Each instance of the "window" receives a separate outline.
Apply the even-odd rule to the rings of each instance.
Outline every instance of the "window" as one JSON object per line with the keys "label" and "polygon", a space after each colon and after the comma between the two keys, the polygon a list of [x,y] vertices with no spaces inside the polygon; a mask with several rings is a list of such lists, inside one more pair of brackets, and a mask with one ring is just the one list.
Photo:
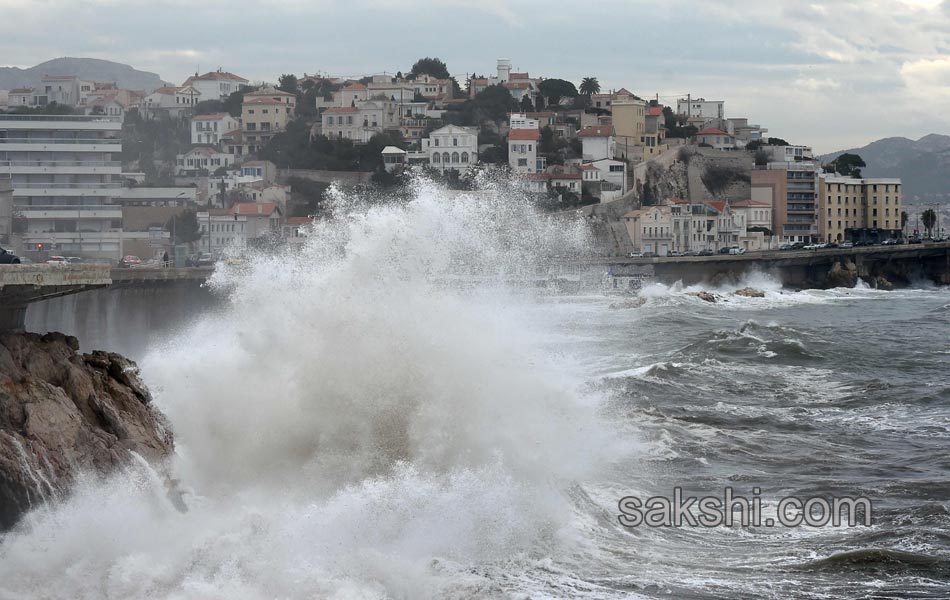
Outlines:
{"label": "window", "polygon": [[521,167],[526,167],[527,165],[527,159],[525,158],[520,158],[522,159],[518,159],[518,166]]}
{"label": "window", "polygon": [[442,159],[443,163],[449,163],[450,161],[450,156],[448,152],[444,152],[442,155]]}
{"label": "window", "polygon": [[469,154],[466,152],[462,152],[461,155],[461,162],[466,165],[469,161]]}
{"label": "window", "polygon": [[456,164],[460,162],[460,157],[458,152],[453,152],[452,155],[452,164]]}
{"label": "window", "polygon": [[458,138],[453,138],[453,146],[458,146]]}
{"label": "window", "polygon": [[433,139],[434,145],[435,147],[439,147],[439,138],[435,138]]}

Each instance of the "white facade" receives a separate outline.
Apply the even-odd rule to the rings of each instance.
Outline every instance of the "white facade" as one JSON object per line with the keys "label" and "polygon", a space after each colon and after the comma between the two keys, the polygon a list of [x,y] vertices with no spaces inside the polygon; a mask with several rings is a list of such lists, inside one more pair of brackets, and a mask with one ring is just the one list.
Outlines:
{"label": "white facade", "polygon": [[160,111],[166,112],[171,116],[176,117],[193,109],[194,105],[201,101],[201,95],[198,90],[190,86],[184,87],[167,87],[159,88],[144,98],[143,105],[144,109],[153,113]]}
{"label": "white facade", "polygon": [[614,159],[616,152],[616,146],[614,138],[614,131],[612,126],[594,126],[585,128],[578,134],[582,141],[582,157],[585,162],[591,162],[607,158]]}
{"label": "white facade", "polygon": [[233,154],[226,153],[209,146],[199,146],[183,154],[177,155],[175,176],[184,176],[195,174],[200,171],[205,171],[209,174],[214,173],[217,169],[230,167],[235,159]]}
{"label": "white facade", "polygon": [[431,132],[429,138],[422,139],[422,152],[428,156],[430,166],[442,172],[453,169],[461,172],[465,171],[476,163],[478,159],[478,133],[476,129],[449,125]]}
{"label": "white facade", "polygon": [[197,115],[191,119],[191,144],[197,144],[218,145],[224,135],[241,129],[239,120],[226,113],[217,113],[208,115]]}
{"label": "white facade", "polygon": [[234,92],[240,91],[250,83],[247,79],[219,69],[202,75],[196,74],[185,81],[183,87],[191,86],[199,92],[203,100],[225,99]]}
{"label": "white facade", "polygon": [[703,98],[696,99],[679,99],[677,102],[677,113],[681,115],[685,115],[689,118],[700,118],[708,120],[721,119],[725,119],[724,105],[724,101],[709,101]]}
{"label": "white facade", "polygon": [[59,254],[117,259],[121,256],[123,236],[121,206],[115,202],[121,192],[119,180],[121,163],[112,157],[121,152],[121,122],[118,118],[99,116],[71,116],[0,115],[0,137],[5,141],[0,147],[0,172],[10,173],[15,205],[20,215],[26,219],[27,231],[22,235],[23,250],[27,256],[36,256],[40,253]]}

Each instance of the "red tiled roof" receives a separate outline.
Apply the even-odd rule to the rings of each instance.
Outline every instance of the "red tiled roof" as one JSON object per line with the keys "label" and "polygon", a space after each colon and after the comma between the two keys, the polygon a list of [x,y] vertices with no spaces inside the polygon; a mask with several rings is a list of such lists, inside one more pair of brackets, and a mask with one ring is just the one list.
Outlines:
{"label": "red tiled roof", "polygon": [[42,79],[45,80],[68,81],[78,79],[78,76],[74,75],[44,75]]}
{"label": "red tiled roof", "polygon": [[696,134],[698,136],[713,135],[733,137],[731,135],[719,129],[715,128],[708,128],[701,131]]}
{"label": "red tiled roof", "polygon": [[286,225],[298,226],[309,225],[313,224],[313,219],[310,217],[303,216],[305,217],[288,217],[284,221]]}
{"label": "red tiled roof", "polygon": [[472,83],[478,85],[487,85],[489,79],[485,78],[475,78],[471,80]]}
{"label": "red tiled roof", "polygon": [[579,132],[577,136],[586,137],[605,137],[615,135],[614,129],[612,125],[599,125],[597,126],[590,126],[586,127]]}
{"label": "red tiled roof", "polygon": [[215,71],[200,75],[195,75],[188,78],[185,82],[186,86],[189,82],[197,80],[226,80],[247,82],[248,80],[229,72],[219,71]]}
{"label": "red tiled roof", "polygon": [[537,141],[539,138],[539,130],[535,129],[511,129],[509,135],[509,140],[532,141]]}
{"label": "red tiled roof", "polygon": [[359,83],[353,83],[343,88],[344,92],[345,91],[367,90],[367,86],[363,84]]}
{"label": "red tiled roof", "polygon": [[244,203],[237,203],[229,210],[229,214],[233,214],[241,216],[256,216],[261,215],[270,216],[277,208],[277,203],[260,203],[246,202]]}
{"label": "red tiled roof", "polygon": [[154,90],[154,93],[169,95],[173,95],[183,88],[172,86],[164,86]]}
{"label": "red tiled roof", "polygon": [[230,116],[230,113],[215,113],[213,114],[197,115],[193,117],[193,120],[220,120]]}
{"label": "red tiled roof", "polygon": [[650,106],[647,111],[648,116],[659,116],[663,115],[663,106]]}
{"label": "red tiled roof", "polygon": [[672,197],[667,200],[672,204],[689,204],[689,201],[685,199],[676,197]]}
{"label": "red tiled roof", "polygon": [[553,173],[549,175],[552,180],[580,180],[583,176],[579,173]]}
{"label": "red tiled roof", "polygon": [[518,79],[529,79],[529,74],[526,72],[520,73],[522,72],[513,72],[509,74],[509,80]]}
{"label": "red tiled roof", "polygon": [[711,207],[721,214],[725,211],[726,207],[726,203],[722,201],[711,201],[709,202],[705,202],[706,205]]}
{"label": "red tiled roof", "polygon": [[355,107],[330,107],[323,112],[328,113],[349,113],[358,112],[358,109]]}

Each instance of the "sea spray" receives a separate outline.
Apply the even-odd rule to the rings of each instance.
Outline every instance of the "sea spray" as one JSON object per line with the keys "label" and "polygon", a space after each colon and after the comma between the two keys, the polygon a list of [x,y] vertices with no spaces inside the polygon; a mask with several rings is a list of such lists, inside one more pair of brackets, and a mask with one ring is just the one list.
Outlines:
{"label": "sea spray", "polygon": [[553,251],[583,252],[587,237],[582,224],[537,214],[525,199],[490,181],[473,193],[451,193],[420,180],[410,201],[363,206],[358,199],[336,191],[332,218],[316,223],[300,252],[253,256],[243,265],[221,268],[210,283],[229,294],[230,303],[142,361],[144,375],[177,434],[177,465],[188,510],[152,500],[166,492],[125,474],[103,484],[86,484],[67,503],[41,512],[0,548],[0,593],[15,596],[227,598],[320,597],[442,597],[452,588],[463,595],[489,592],[472,567],[545,555],[558,545],[572,515],[565,489],[607,460],[611,429],[597,418],[597,400],[581,393],[568,361],[539,351],[536,332],[529,328],[531,303],[507,284],[537,275]]}

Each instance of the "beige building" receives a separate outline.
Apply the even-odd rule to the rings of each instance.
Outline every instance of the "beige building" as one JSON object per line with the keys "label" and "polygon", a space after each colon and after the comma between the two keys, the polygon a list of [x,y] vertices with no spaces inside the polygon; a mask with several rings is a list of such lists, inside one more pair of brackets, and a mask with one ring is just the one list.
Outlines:
{"label": "beige building", "polygon": [[643,146],[647,145],[646,132],[646,123],[647,105],[645,101],[630,97],[626,97],[612,102],[612,121],[615,132],[616,148],[615,152],[618,158],[639,158],[643,153]]}
{"label": "beige building", "polygon": [[277,133],[286,129],[288,123],[294,118],[295,113],[296,95],[270,88],[263,89],[245,94],[242,109],[243,155],[252,154],[260,151],[270,140]]}
{"label": "beige building", "polygon": [[824,175],[819,178],[819,226],[821,239],[827,242],[870,240],[878,241],[892,237],[901,237],[902,184],[900,179],[880,179],[870,178],[858,179],[833,175]]}

